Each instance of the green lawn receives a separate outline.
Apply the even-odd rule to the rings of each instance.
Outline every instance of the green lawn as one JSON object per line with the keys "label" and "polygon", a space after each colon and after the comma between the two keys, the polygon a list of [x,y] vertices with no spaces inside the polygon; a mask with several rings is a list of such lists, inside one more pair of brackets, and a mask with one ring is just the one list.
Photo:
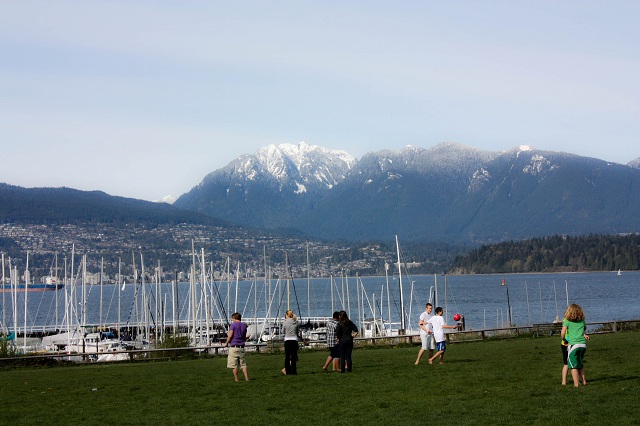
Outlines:
{"label": "green lawn", "polygon": [[457,424],[461,425],[516,424],[640,424],[637,406],[640,399],[640,332],[593,335],[588,347],[586,362],[587,386],[578,388],[560,386],[561,358],[559,336],[449,344],[444,365],[429,366],[425,356],[421,365],[413,365],[419,347],[354,349],[354,370],[352,374],[324,373],[320,371],[327,352],[301,351],[297,377],[280,374],[284,357],[280,354],[251,354],[248,358],[250,381],[235,383],[224,357],[193,360],[90,365],[47,368],[0,369],[0,396],[3,406],[0,416],[0,425],[37,424],[76,424],[80,425],[125,424],[261,424],[287,423],[328,425],[341,424]]}

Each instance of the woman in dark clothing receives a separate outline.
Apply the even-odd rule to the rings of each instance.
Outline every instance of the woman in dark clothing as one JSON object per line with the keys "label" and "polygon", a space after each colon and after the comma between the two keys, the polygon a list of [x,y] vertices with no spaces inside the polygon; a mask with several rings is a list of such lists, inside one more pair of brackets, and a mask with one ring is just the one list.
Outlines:
{"label": "woman in dark clothing", "polygon": [[341,311],[339,315],[339,321],[336,330],[336,336],[339,340],[340,352],[340,364],[342,373],[352,371],[352,361],[353,339],[358,334],[358,330],[354,323],[350,321],[345,311]]}

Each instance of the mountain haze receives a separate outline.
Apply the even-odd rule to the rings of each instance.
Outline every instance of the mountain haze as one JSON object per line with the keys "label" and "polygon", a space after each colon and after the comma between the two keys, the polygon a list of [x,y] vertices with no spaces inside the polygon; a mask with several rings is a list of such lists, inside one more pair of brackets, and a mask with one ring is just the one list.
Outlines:
{"label": "mountain haze", "polygon": [[537,150],[527,146],[520,146],[504,152],[489,152],[454,143],[443,143],[429,149],[408,146],[400,151],[369,152],[359,160],[342,151],[334,151],[302,143],[265,147],[255,154],[240,157],[225,167],[206,176],[200,184],[176,200],[174,206],[206,214],[243,225],[270,228],[297,228],[314,237],[351,240],[392,239],[396,233],[406,240],[456,242],[489,242],[556,234],[621,233],[640,232],[640,170],[629,165],[622,165],[570,154]]}

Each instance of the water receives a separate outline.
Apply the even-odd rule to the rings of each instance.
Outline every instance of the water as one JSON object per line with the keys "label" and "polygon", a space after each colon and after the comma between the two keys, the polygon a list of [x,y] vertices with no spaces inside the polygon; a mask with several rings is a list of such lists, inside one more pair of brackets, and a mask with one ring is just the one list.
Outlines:
{"label": "water", "polygon": [[[580,304],[585,311],[588,322],[640,319],[640,272],[623,272],[620,276],[612,272],[593,273],[533,274],[444,276],[403,276],[402,282],[407,329],[416,329],[419,316],[437,288],[438,304],[445,309],[445,321],[453,325],[453,314],[464,314],[467,329],[506,327],[509,323],[507,304],[511,307],[512,323],[521,326],[538,323],[547,323],[562,317],[567,301]],[[354,321],[373,317],[375,303],[375,316],[388,321],[390,308],[392,322],[400,323],[400,302],[399,279],[395,277],[380,277],[313,279],[300,278],[289,281],[288,302],[286,281],[260,279],[253,281],[227,282],[206,283],[206,288],[210,317],[220,322],[238,310],[248,322],[254,317],[281,317],[288,306],[302,317],[330,317],[333,310],[345,309]],[[102,293],[102,321],[100,321],[100,286],[87,287],[87,324],[130,324],[144,320],[141,285],[127,284],[123,291],[118,285],[104,285]],[[69,309],[74,323],[76,316],[82,322],[81,287],[76,287],[75,295],[69,287],[56,292],[29,293],[27,299],[27,328],[56,325],[56,298],[58,306],[58,326],[64,328],[65,306],[74,306],[78,309]],[[160,323],[159,317],[170,323],[173,317],[173,296],[175,287],[170,284],[158,285],[160,296],[156,316],[156,284],[145,284],[150,323]],[[191,307],[190,284],[181,282],[177,287],[176,318],[183,320],[189,318]],[[12,331],[14,319],[10,293],[0,299],[0,320]],[[20,331],[24,326],[24,293],[19,293],[17,299],[17,324]],[[200,316],[205,318],[201,308],[204,304],[203,287],[198,283],[196,290]],[[120,316],[118,319],[118,295],[120,302]],[[389,285],[389,299],[387,295],[387,281]],[[500,285],[504,278],[506,286]]]}

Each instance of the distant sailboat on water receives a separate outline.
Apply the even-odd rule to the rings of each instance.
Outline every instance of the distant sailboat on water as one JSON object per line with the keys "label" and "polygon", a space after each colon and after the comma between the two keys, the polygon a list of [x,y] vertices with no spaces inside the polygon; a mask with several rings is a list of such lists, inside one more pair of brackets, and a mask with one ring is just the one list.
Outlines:
{"label": "distant sailboat on water", "polygon": [[622,275],[621,270],[620,268],[617,273],[618,276],[621,276]]}

